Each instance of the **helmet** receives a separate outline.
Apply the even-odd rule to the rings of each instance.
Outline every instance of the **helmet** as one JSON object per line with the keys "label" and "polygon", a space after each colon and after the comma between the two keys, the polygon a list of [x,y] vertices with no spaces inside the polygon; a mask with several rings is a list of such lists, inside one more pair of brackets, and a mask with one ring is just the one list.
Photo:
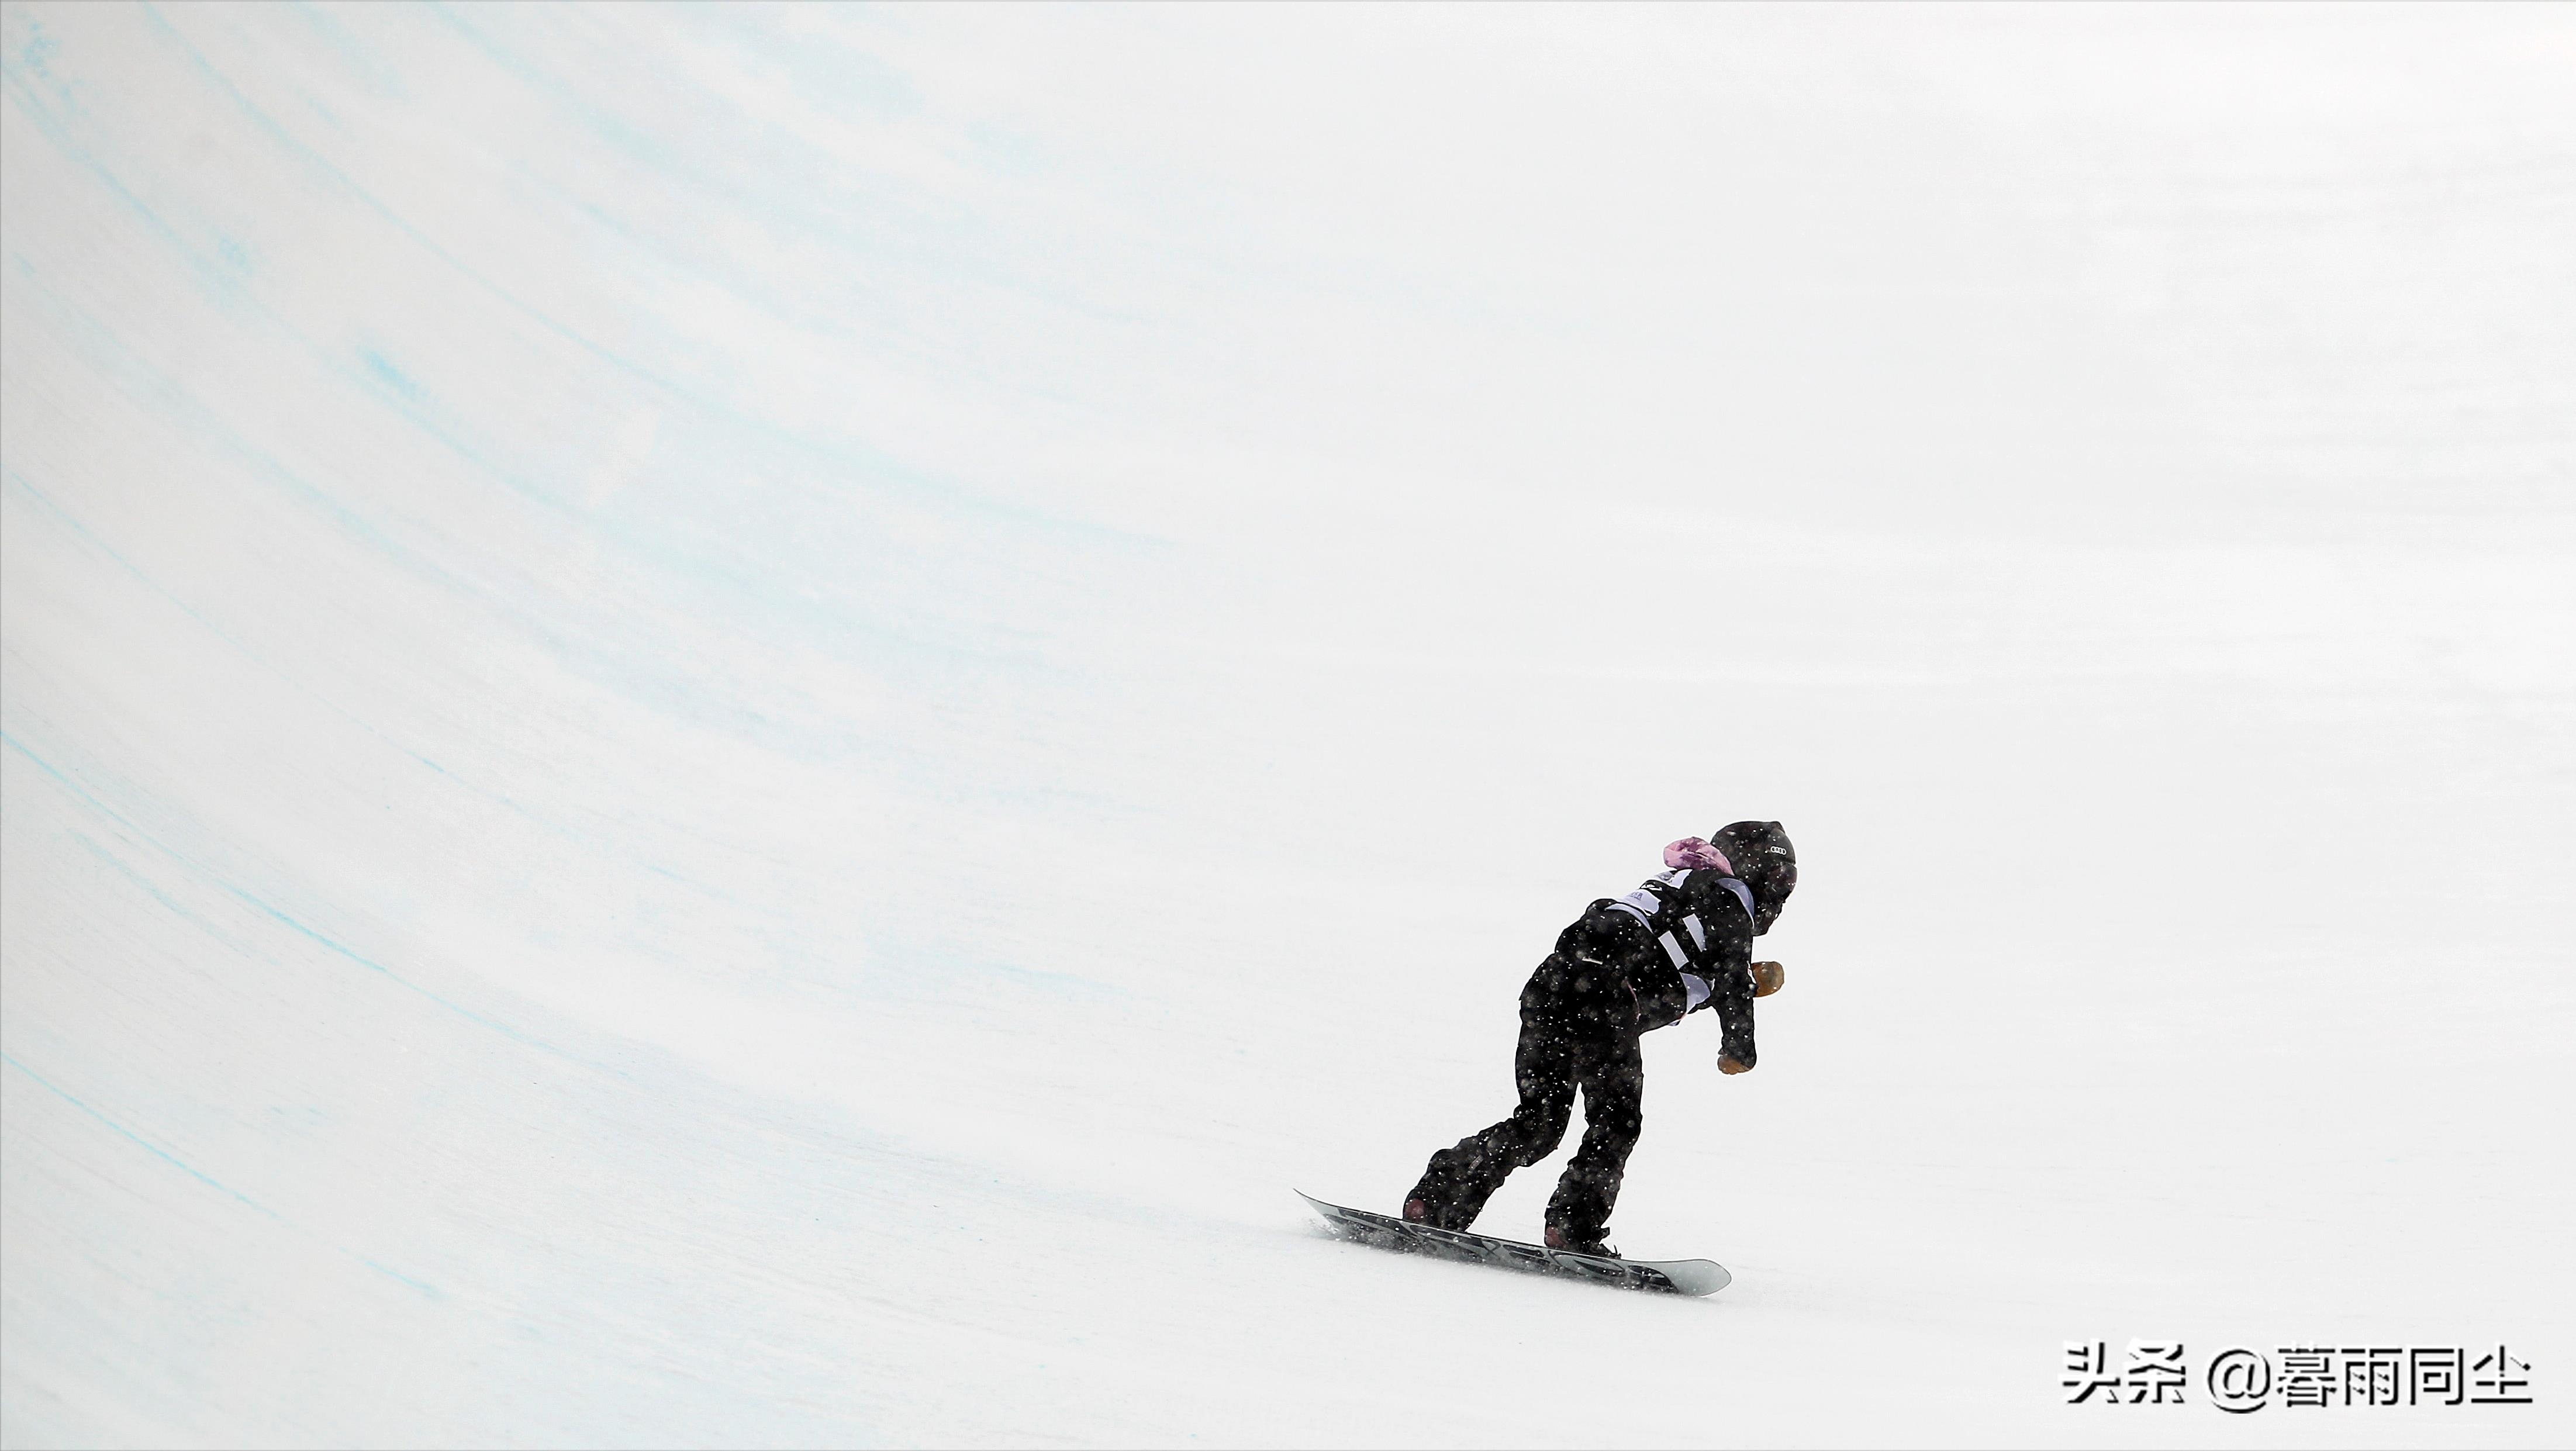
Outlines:
{"label": "helmet", "polygon": [[1709,841],[1724,852],[1752,894],[1755,906],[1755,931],[1762,934],[1770,928],[1796,885],[1797,868],[1794,848],[1779,822],[1739,821],[1711,834]]}

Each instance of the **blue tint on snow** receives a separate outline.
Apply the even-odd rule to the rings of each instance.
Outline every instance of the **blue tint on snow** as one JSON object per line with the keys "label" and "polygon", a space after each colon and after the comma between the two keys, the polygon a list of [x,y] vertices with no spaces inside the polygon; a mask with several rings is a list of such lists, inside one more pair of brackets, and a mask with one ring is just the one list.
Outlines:
{"label": "blue tint on snow", "polygon": [[368,372],[409,402],[418,403],[422,397],[422,390],[419,384],[399,369],[380,353],[372,349],[361,349],[360,357]]}
{"label": "blue tint on snow", "polygon": [[[218,1179],[103,1112],[5,1052],[0,1052],[0,1062],[152,1157],[263,1216],[291,1228],[307,1233],[280,1212]],[[391,1268],[363,1254],[334,1243],[329,1247],[378,1273],[428,1297],[437,1298],[440,1292],[433,1286]]]}

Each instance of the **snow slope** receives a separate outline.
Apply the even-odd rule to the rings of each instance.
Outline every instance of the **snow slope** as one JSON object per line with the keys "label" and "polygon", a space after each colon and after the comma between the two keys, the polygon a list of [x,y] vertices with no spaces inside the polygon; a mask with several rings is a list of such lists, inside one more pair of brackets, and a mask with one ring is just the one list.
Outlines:
{"label": "snow slope", "polygon": [[[10,5],[0,66],[1,624],[0,1441],[69,1444],[2563,1444],[2576,1438],[2569,881],[2576,878],[2576,23],[2565,8],[776,9]],[[1324,1240],[1288,1189],[1385,1207],[1436,1148],[1506,1109],[1515,990],[1565,919],[1651,870],[1662,841],[1746,815],[1783,818],[1806,861],[1754,1075],[1722,1081],[1705,1022],[1649,1039],[1648,1125],[1615,1226],[1634,1252],[1724,1260],[1736,1285],[1688,1303],[1386,1256]],[[2061,1404],[2067,1340],[2507,1346],[2533,1366],[2535,1406],[2261,1411]],[[1532,1233],[1550,1174],[1510,1184],[1485,1223]]]}

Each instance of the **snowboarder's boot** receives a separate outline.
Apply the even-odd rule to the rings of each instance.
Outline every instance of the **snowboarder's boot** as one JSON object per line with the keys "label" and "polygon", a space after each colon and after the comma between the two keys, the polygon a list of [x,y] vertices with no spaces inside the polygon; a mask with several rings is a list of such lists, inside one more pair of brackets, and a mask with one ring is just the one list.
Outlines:
{"label": "snowboarder's boot", "polygon": [[1506,1163],[1498,1173],[1473,1139],[1435,1155],[1423,1176],[1406,1194],[1402,1218],[1432,1227],[1463,1232],[1469,1230],[1487,1200],[1509,1169]]}
{"label": "snowboarder's boot", "polygon": [[1473,1220],[1473,1214],[1461,1214],[1457,1206],[1444,1202],[1434,1195],[1418,1188],[1405,1201],[1401,1215],[1404,1220],[1437,1228],[1465,1231]]}
{"label": "snowboarder's boot", "polygon": [[1546,1248],[1609,1258],[1620,1258],[1617,1249],[1606,1242],[1606,1229],[1587,1233],[1551,1223],[1546,1226],[1544,1240]]}

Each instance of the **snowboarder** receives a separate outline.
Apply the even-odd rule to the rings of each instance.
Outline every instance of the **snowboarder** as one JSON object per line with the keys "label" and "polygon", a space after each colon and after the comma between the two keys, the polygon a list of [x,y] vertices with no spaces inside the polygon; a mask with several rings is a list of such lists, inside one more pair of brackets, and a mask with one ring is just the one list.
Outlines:
{"label": "snowboarder", "polygon": [[1750,961],[1753,937],[1769,930],[1796,884],[1795,853],[1779,822],[1734,822],[1709,838],[1687,837],[1664,848],[1665,869],[1622,897],[1595,900],[1565,932],[1522,990],[1515,1072],[1520,1104],[1508,1118],[1435,1154],[1402,1208],[1405,1220],[1465,1231],[1511,1171],[1545,1159],[1562,1141],[1579,1085],[1588,1127],[1545,1212],[1547,1247],[1616,1257],[1604,1240],[1626,1161],[1641,1129],[1642,1062],[1639,1037],[1704,1007],[1715,1010],[1721,1027],[1719,1068],[1731,1075],[1756,1066],[1752,999],[1778,990],[1783,976],[1779,963]]}

